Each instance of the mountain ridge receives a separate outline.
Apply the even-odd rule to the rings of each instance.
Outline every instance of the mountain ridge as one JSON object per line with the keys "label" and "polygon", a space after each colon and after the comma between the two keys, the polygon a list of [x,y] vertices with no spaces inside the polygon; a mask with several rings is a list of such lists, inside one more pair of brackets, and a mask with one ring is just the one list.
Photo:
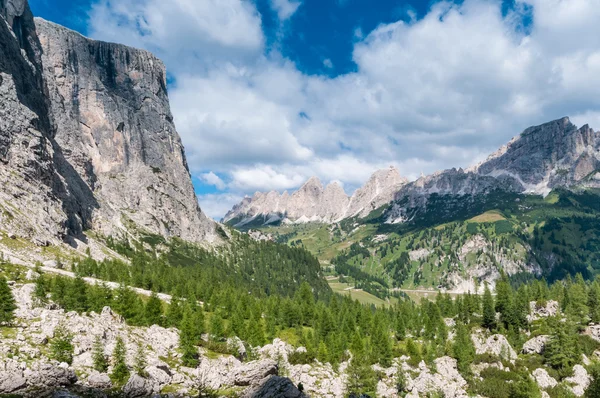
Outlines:
{"label": "mountain ridge", "polygon": [[240,227],[256,221],[266,224],[271,224],[279,222],[290,223],[322,222],[327,223],[336,222],[344,218],[358,216],[364,217],[377,208],[391,200],[394,192],[408,181],[400,175],[397,169],[392,167],[375,172],[365,184],[350,196],[347,195],[340,184],[334,181],[324,187],[321,181],[315,176],[311,177],[296,191],[290,194],[286,190],[281,194],[275,191],[266,193],[256,192],[252,198],[246,197],[229,212],[225,215],[222,221]]}

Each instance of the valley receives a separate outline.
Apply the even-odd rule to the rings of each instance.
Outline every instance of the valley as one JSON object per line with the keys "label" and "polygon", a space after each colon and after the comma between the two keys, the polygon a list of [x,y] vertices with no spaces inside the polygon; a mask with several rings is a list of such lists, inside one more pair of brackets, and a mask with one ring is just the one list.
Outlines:
{"label": "valley", "polygon": [[[206,192],[227,204],[241,198],[226,191],[236,185],[197,163],[223,150],[239,159],[246,156],[218,134],[199,145],[208,155],[192,150],[190,168],[181,136],[193,143],[197,126],[207,121],[242,136],[237,121],[210,109],[179,120],[182,136],[177,132],[168,91],[204,82],[176,79],[150,51],[88,38],[61,25],[34,17],[27,0],[1,0],[0,5],[0,398],[234,398],[437,398],[600,398],[600,134],[587,125],[578,127],[565,117],[527,128],[479,164],[439,171],[410,180],[393,166],[376,171],[351,193],[331,175],[324,183],[317,175],[299,183],[315,153],[293,135],[275,143],[249,135],[245,144],[284,158],[294,175],[289,178],[266,166],[262,173],[242,173],[247,191],[256,185],[274,189],[262,177],[279,181],[276,188],[299,187],[296,191],[273,190],[244,197],[217,223],[199,204],[198,181],[215,186]],[[208,97],[208,109],[220,101],[220,89],[198,86],[193,101],[175,94],[173,104],[192,103]],[[170,29],[146,30],[153,19],[133,17],[140,44]],[[375,164],[352,162],[336,169],[344,175]],[[241,80],[252,74],[229,63],[222,70]],[[236,110],[260,100],[238,93],[233,100]],[[261,131],[267,129],[252,110],[245,115]],[[293,117],[308,125],[311,117],[302,110]],[[352,149],[331,139],[331,146],[344,153]],[[280,98],[290,87],[270,85]],[[144,3],[121,8],[134,15]],[[319,174],[328,175],[330,164],[323,159]],[[186,73],[202,67],[181,62]],[[232,8],[214,26],[233,17]],[[265,112],[275,120],[279,111]],[[272,62],[270,53],[259,64]],[[385,145],[398,144],[389,136]]]}

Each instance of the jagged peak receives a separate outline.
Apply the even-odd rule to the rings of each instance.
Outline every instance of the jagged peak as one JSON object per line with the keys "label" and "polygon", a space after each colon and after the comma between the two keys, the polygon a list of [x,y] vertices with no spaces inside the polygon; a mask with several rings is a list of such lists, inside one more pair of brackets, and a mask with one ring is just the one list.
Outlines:
{"label": "jagged peak", "polygon": [[298,191],[301,191],[313,188],[317,188],[321,190],[322,192],[323,188],[323,185],[321,181],[318,177],[314,176],[312,176],[300,187]]}

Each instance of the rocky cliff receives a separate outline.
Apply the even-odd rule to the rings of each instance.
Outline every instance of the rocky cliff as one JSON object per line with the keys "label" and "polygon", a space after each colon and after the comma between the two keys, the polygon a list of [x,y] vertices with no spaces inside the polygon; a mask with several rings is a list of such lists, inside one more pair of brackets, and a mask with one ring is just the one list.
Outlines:
{"label": "rocky cliff", "polygon": [[141,231],[198,242],[215,240],[214,223],[206,218],[198,207],[180,139],[175,129],[169,106],[164,65],[148,52],[115,44],[93,41],[65,28],[33,17],[25,0],[4,0],[0,5],[0,180],[0,229],[43,244],[85,240],[83,232],[91,229],[107,235],[125,231]]}
{"label": "rocky cliff", "polygon": [[245,198],[241,203],[237,205],[224,217],[223,221],[239,227],[250,224],[272,224],[280,222],[291,223],[321,222],[326,223],[335,222],[348,217],[365,217],[373,210],[391,201],[395,192],[407,182],[394,167],[375,172],[366,184],[349,197],[338,183],[334,182],[324,188],[320,180],[315,177],[311,178],[295,192],[290,195],[287,191],[282,194],[274,191],[267,193],[257,193],[251,198]]}

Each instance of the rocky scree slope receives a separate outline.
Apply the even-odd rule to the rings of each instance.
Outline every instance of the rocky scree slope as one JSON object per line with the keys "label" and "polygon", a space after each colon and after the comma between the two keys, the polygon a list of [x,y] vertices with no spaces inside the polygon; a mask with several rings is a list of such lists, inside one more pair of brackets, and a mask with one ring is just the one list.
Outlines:
{"label": "rocky scree slope", "polygon": [[60,26],[33,17],[26,0],[5,0],[0,5],[0,184],[0,224],[4,230],[42,244],[68,242],[77,244],[76,239],[85,240],[82,233],[89,228],[109,236],[125,230],[180,237],[195,242],[216,240],[215,224],[203,215],[197,204],[180,139],[175,129],[169,107],[164,65],[148,52],[119,45],[91,40]]}
{"label": "rocky scree slope", "polygon": [[257,192],[252,198],[247,197],[226,214],[222,221],[237,227],[243,227],[251,224],[265,225],[282,223],[298,223],[315,222],[330,223],[351,217],[365,217],[372,211],[391,201],[395,192],[408,182],[405,178],[401,177],[397,169],[392,167],[375,172],[364,186],[355,191],[353,195],[349,197],[338,183],[334,182],[324,187],[318,177],[312,177],[295,192],[289,194],[286,190],[282,195],[275,191],[264,193]]}
{"label": "rocky scree slope", "polygon": [[[277,338],[269,345],[255,348],[255,360],[244,362],[230,355],[216,356],[199,347],[200,363],[196,368],[183,367],[179,351],[179,331],[174,328],[129,326],[107,306],[100,313],[80,314],[64,311],[51,303],[45,307],[38,307],[33,298],[34,284],[13,284],[11,288],[18,305],[15,322],[11,328],[3,328],[3,338],[0,342],[0,394],[18,394],[26,397],[53,396],[89,396],[106,397],[108,392],[117,388],[123,397],[144,397],[166,392],[182,397],[196,396],[200,386],[216,391],[234,393],[241,397],[275,397],[292,398],[308,396],[317,397],[344,397],[348,377],[348,360],[333,368],[329,363],[292,364],[289,359],[292,354],[305,351],[304,347],[294,347]],[[456,359],[446,356],[438,357],[429,365],[422,361],[417,364],[408,355],[394,359],[390,368],[372,365],[378,376],[377,397],[417,397],[439,394],[444,397],[459,398],[470,396],[468,383],[458,370]],[[103,343],[105,355],[109,356],[114,348],[118,337],[124,340],[126,347],[126,363],[133,369],[140,343],[147,345],[145,375],[132,374],[126,384],[121,387],[115,386],[109,377],[111,366],[104,374],[93,369],[93,345],[98,336]],[[514,369],[519,356],[504,335],[476,330],[471,336],[476,354],[488,359],[470,366],[475,382],[481,379],[480,374],[490,367],[508,372]],[[50,358],[48,347],[60,325],[73,335],[73,365],[56,362]],[[577,396],[582,396],[590,383],[590,377],[584,367],[578,364],[573,367],[573,376],[566,378],[562,385]],[[542,366],[531,370],[532,379],[544,390],[560,384]],[[539,308],[535,302],[531,302],[531,321],[559,314],[558,303],[548,302],[547,307]],[[546,343],[543,338],[535,337],[523,344],[522,351],[529,355],[540,355]],[[584,332],[596,341],[600,340],[600,326],[590,326]],[[246,355],[247,348],[238,338],[231,338],[227,344],[235,345],[242,356]],[[403,391],[398,392],[396,381],[400,373],[404,376]],[[451,328],[456,322],[448,317],[445,321]],[[451,342],[456,334],[449,330],[448,338]],[[305,394],[295,386],[302,384]]]}

